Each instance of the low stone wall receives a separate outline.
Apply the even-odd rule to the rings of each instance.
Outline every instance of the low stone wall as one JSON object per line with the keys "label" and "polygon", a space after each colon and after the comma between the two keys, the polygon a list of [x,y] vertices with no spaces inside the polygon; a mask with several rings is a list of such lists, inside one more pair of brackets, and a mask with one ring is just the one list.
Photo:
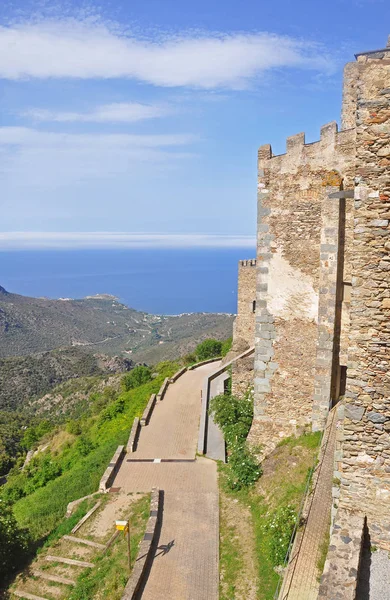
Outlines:
{"label": "low stone wall", "polygon": [[355,600],[359,571],[360,560],[363,543],[364,533],[365,519],[363,515],[352,514],[348,511],[343,511],[339,510],[330,541],[329,549],[321,581],[318,600]]}
{"label": "low stone wall", "polygon": [[69,502],[67,506],[67,509],[65,517],[67,518],[71,516],[77,506],[83,502],[84,500],[92,498],[96,496],[100,492],[96,492],[80,498],[76,500]]}
{"label": "low stone wall", "polygon": [[134,452],[140,426],[140,418],[136,417],[133,422],[129,438],[127,445],[126,450],[131,453]]}
{"label": "low stone wall", "polygon": [[[219,376],[237,361],[254,353],[254,347],[251,347],[225,364],[218,368],[206,377],[202,390],[202,404],[198,442],[198,451],[200,454],[204,454],[206,450],[205,448],[206,442],[209,400],[210,400],[210,384],[212,380]],[[207,364],[216,360],[221,360],[219,359],[213,359],[197,365],[203,364]],[[192,368],[197,367],[194,364]]]}
{"label": "low stone wall", "polygon": [[232,395],[236,396],[240,398],[244,397],[250,387],[253,387],[254,371],[254,354],[247,356],[239,361],[232,365]]}
{"label": "low stone wall", "polygon": [[135,600],[143,582],[147,566],[152,557],[152,551],[153,543],[155,538],[159,519],[160,505],[160,493],[158,488],[153,488],[151,493],[150,514],[145,533],[143,539],[140,544],[136,561],[133,570],[125,588],[124,592],[122,596],[122,600]]}
{"label": "low stone wall", "polygon": [[141,427],[147,425],[150,419],[156,400],[156,394],[152,394],[146,407],[140,420],[140,423]]}
{"label": "low stone wall", "polygon": [[183,374],[187,371],[187,367],[183,367],[178,371],[169,379],[169,383],[173,383]]}
{"label": "low stone wall", "polygon": [[192,365],[189,368],[188,366],[188,370],[193,370],[201,366],[209,364],[213,362],[219,361],[223,358],[221,357],[217,357],[215,358],[210,359],[202,361],[201,361]]}
{"label": "low stone wall", "polygon": [[157,395],[157,400],[159,401],[163,400],[169,384],[170,383],[170,379],[168,378],[166,378],[163,383]]}
{"label": "low stone wall", "polygon": [[125,449],[123,445],[118,447],[102,478],[101,478],[99,486],[99,492],[104,493],[108,491],[118,471],[123,458],[125,454]]}

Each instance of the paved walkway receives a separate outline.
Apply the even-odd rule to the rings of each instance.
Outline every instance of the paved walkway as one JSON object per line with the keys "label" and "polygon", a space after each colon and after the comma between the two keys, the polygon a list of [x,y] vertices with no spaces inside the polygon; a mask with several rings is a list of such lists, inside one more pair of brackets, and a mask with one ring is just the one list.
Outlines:
{"label": "paved walkway", "polygon": [[[154,486],[164,491],[162,524],[158,547],[141,600],[218,600],[219,514],[218,491],[216,463],[205,458],[196,458],[196,451],[201,404],[201,390],[204,378],[217,367],[214,363],[185,373],[175,383],[170,385],[163,401],[156,404],[148,426],[142,427],[136,452],[127,455],[112,486],[127,492],[148,491]],[[145,458],[183,460],[189,462],[165,462],[159,463],[127,462]]]}
{"label": "paved walkway", "polygon": [[279,600],[317,600],[319,584],[318,562],[321,555],[321,547],[330,528],[330,514],[332,499],[332,489],[334,465],[334,453],[336,433],[336,424],[335,411],[333,410],[329,417],[324,435],[321,452],[323,452],[315,477],[316,481],[310,505],[309,505],[306,525],[303,531],[298,533],[287,569]]}
{"label": "paved walkway", "polygon": [[356,600],[390,600],[390,559],[388,551],[380,550],[372,552],[370,544],[366,544],[363,549],[359,571],[359,577],[356,595]]}

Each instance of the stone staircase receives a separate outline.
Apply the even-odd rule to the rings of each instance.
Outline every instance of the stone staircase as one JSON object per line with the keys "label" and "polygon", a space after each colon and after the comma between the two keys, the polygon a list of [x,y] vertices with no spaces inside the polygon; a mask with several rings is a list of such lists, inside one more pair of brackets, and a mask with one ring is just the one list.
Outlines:
{"label": "stone staircase", "polygon": [[[10,590],[11,597],[23,598],[27,600],[64,600],[69,597],[71,587],[75,585],[81,571],[95,567],[94,559],[101,553],[107,550],[114,541],[119,533],[115,530],[111,515],[106,530],[95,535],[94,530],[95,519],[104,519],[107,503],[103,506],[100,500],[91,509],[73,528],[70,535],[64,535],[47,550],[42,552],[32,564],[30,568],[17,578],[16,582]],[[94,519],[87,520],[94,514]],[[75,532],[80,532],[76,537]]]}
{"label": "stone staircase", "polygon": [[[74,586],[82,570],[94,567],[93,559],[105,546],[86,539],[69,536],[63,536],[56,545],[56,550],[60,553],[55,555],[49,554],[35,561],[32,567],[24,577],[20,577],[16,589],[11,590],[13,596],[30,600],[58,600],[67,598],[69,594],[69,587]],[[79,552],[81,546],[83,551]]]}

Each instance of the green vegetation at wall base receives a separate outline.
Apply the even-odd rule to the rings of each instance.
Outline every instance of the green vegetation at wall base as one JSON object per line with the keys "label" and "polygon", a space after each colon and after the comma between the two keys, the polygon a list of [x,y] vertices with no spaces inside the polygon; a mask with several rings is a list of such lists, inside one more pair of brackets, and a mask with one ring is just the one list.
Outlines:
{"label": "green vegetation at wall base", "polygon": [[[283,562],[297,514],[302,501],[308,480],[312,473],[312,468],[318,453],[321,433],[311,433],[295,438],[286,438],[262,463],[263,473],[258,483],[251,487],[243,487],[239,490],[230,488],[228,464],[219,463],[219,486],[221,495],[238,502],[243,511],[250,510],[255,550],[253,558],[257,566],[257,600],[272,600],[279,581],[278,569],[274,566]],[[224,593],[220,595],[221,600],[235,600],[234,592],[245,569],[240,548],[240,525],[230,524],[228,528],[225,522],[221,519],[220,544],[220,568],[222,573],[228,573]]]}

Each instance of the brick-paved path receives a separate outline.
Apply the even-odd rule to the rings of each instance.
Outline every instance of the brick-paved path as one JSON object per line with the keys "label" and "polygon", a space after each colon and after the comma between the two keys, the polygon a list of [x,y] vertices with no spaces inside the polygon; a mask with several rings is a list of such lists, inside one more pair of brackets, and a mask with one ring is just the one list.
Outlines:
{"label": "brick-paved path", "polygon": [[214,363],[187,372],[170,386],[162,402],[156,404],[148,426],[142,428],[136,452],[127,455],[112,486],[127,492],[148,491],[153,487],[159,487],[164,493],[162,524],[158,547],[141,600],[218,600],[219,511],[216,463],[205,458],[197,458],[195,462],[181,463],[128,463],[126,459],[151,458],[195,459],[201,404],[200,393],[204,378],[217,367]]}
{"label": "brick-paved path", "polygon": [[134,458],[194,458],[196,452],[201,403],[201,390],[204,379],[207,375],[217,368],[218,363],[213,363],[185,373],[174,384],[170,384],[163,400],[155,404],[149,425],[142,429]]}
{"label": "brick-paved path", "polygon": [[332,489],[334,466],[334,455],[336,432],[336,424],[335,411],[333,410],[329,417],[322,445],[323,453],[316,476],[316,483],[309,510],[306,526],[302,533],[298,534],[286,572],[282,589],[279,596],[279,600],[317,600],[319,585],[319,576],[317,564],[321,554],[321,546],[329,530],[330,524],[330,514],[332,499]]}

